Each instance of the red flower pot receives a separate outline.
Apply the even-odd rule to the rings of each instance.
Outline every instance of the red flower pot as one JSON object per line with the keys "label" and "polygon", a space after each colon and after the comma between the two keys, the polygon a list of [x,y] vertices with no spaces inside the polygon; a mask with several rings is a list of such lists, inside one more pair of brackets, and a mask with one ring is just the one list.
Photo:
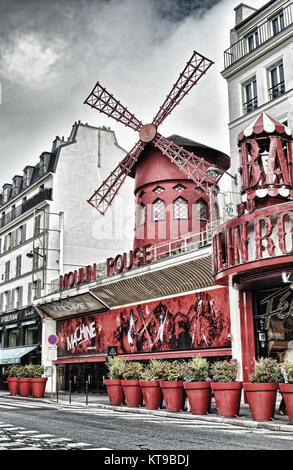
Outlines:
{"label": "red flower pot", "polygon": [[19,394],[19,378],[15,377],[11,377],[7,379],[8,383],[8,387],[9,387],[10,394],[14,396]]}
{"label": "red flower pot", "polygon": [[31,378],[19,378],[19,391],[21,396],[26,397],[30,396],[31,392]]}
{"label": "red flower pot", "polygon": [[293,384],[285,383],[279,383],[279,389],[283,396],[287,411],[287,413],[289,420],[290,424],[293,424]]}
{"label": "red flower pot", "polygon": [[134,380],[130,379],[132,380],[121,380],[121,382],[125,396],[127,406],[132,407],[138,407],[142,405],[143,399],[142,393],[140,385],[139,380]]}
{"label": "red flower pot", "polygon": [[118,406],[123,404],[124,402],[124,393],[123,388],[121,384],[121,380],[119,379],[105,379],[105,383],[110,403],[113,406]]}
{"label": "red flower pot", "polygon": [[160,385],[162,389],[167,411],[174,412],[178,412],[184,410],[185,400],[185,391],[183,385],[183,381],[160,381]]}
{"label": "red flower pot", "polygon": [[184,382],[183,385],[186,392],[189,403],[191,408],[192,414],[198,415],[202,415],[207,414],[210,408],[211,398],[211,388],[210,381],[204,381],[200,382]]}
{"label": "red flower pot", "polygon": [[150,410],[154,410],[158,409],[162,407],[163,396],[159,381],[155,380],[153,381],[141,380],[140,383],[141,388],[146,408]]}
{"label": "red flower pot", "polygon": [[225,417],[236,417],[239,413],[241,398],[242,386],[242,382],[234,382],[212,382],[211,385],[215,398],[217,409],[220,416]]}
{"label": "red flower pot", "polygon": [[276,399],[278,387],[278,383],[253,383],[247,382],[243,384],[252,417],[254,421],[267,421],[271,420],[274,416],[275,411]]}
{"label": "red flower pot", "polygon": [[44,397],[46,384],[47,380],[47,377],[42,377],[38,378],[32,378],[31,381],[31,391],[34,398],[40,398]]}

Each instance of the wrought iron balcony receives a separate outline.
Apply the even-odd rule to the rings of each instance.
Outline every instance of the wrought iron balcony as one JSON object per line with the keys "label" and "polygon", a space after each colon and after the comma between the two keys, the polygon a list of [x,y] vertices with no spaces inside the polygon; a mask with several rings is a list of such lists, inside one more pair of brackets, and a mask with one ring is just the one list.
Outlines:
{"label": "wrought iron balcony", "polygon": [[[272,38],[277,36],[283,31],[292,25],[293,21],[293,5],[292,0],[287,1],[281,10],[275,16],[259,24],[251,33],[244,37],[227,49],[224,53],[224,69],[228,68],[236,62],[260,47]],[[252,42],[251,39],[252,35],[257,39]]]}
{"label": "wrought iron balcony", "polygon": [[34,196],[25,202],[9,212],[0,218],[0,228],[2,228],[15,219],[26,212],[40,203],[46,200],[52,200],[52,188],[45,188]]}
{"label": "wrought iron balcony", "polygon": [[285,82],[283,81],[274,86],[269,89],[269,94],[270,100],[274,99],[283,94],[284,92],[285,94]]}
{"label": "wrought iron balcony", "polygon": [[244,110],[246,114],[252,111],[258,107],[258,101],[257,97],[256,97],[252,99],[243,104]]}

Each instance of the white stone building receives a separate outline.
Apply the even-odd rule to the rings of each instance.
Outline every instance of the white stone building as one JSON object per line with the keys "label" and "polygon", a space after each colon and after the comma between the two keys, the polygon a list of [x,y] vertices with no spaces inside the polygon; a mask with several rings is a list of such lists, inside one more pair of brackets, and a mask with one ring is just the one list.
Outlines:
{"label": "white stone building", "polygon": [[94,192],[126,153],[118,144],[114,132],[106,127],[95,127],[78,122],[74,124],[69,139],[65,140],[58,137],[54,140],[51,152],[43,152],[37,164],[33,166],[26,166],[22,174],[14,176],[11,183],[4,184],[0,196],[0,365],[8,364],[19,360],[22,354],[33,354],[23,360],[40,360],[40,345],[47,342],[45,337],[41,338],[41,318],[32,306],[33,300],[48,295],[54,286],[54,278],[58,282],[60,274],[97,262],[103,262],[114,250],[131,249],[133,241],[134,200],[132,180],[127,179],[112,207],[105,216],[101,216],[87,201]]}
{"label": "white stone building", "polygon": [[230,46],[224,53],[224,68],[222,75],[227,81],[228,88],[231,173],[238,174],[239,160],[237,141],[237,135],[259,116],[263,111],[279,122],[286,123],[291,129],[293,125],[293,5],[292,0],[274,0],[268,2],[261,8],[257,10],[253,7],[253,1],[250,6],[241,3],[235,9],[235,26],[230,33]]}

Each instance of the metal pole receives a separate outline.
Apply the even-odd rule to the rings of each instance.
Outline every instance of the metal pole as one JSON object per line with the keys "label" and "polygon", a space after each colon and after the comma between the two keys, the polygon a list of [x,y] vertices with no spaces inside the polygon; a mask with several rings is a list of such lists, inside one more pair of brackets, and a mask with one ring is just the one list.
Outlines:
{"label": "metal pole", "polygon": [[58,386],[57,384],[56,391],[56,400],[58,404],[59,395],[58,394]]}
{"label": "metal pole", "polygon": [[69,404],[71,404],[71,386],[72,382],[70,379],[69,384]]}
{"label": "metal pole", "polygon": [[86,405],[88,405],[88,381],[86,381],[86,387],[85,385],[86,395]]}

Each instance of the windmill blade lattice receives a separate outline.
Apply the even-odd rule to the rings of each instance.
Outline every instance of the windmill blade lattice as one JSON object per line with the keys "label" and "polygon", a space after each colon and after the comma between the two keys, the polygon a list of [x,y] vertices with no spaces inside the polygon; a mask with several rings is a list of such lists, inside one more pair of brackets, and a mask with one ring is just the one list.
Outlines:
{"label": "windmill blade lattice", "polygon": [[207,175],[206,171],[208,166],[207,162],[158,134],[157,128],[181,101],[191,89],[207,71],[214,62],[195,51],[182,72],[151,123],[143,125],[138,119],[98,82],[84,103],[104,114],[139,132],[139,140],[132,149],[117,166],[90,198],[88,202],[102,214],[104,214],[118,192],[125,179],[137,161],[146,144],[151,142],[190,178],[206,192],[206,189],[203,183],[217,184],[218,179],[222,176],[221,169],[219,178],[213,178]]}

